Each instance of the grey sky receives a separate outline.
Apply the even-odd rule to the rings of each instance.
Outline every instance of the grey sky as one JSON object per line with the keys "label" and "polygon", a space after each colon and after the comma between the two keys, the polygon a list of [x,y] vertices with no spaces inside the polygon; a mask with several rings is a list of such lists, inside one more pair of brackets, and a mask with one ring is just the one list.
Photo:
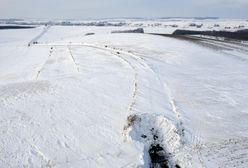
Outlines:
{"label": "grey sky", "polygon": [[194,16],[213,16],[229,18],[248,18],[248,0],[0,0],[0,18],[23,18],[62,19],[73,19],[71,18],[80,19],[95,18],[118,17],[146,17],[181,16],[187,17]]}

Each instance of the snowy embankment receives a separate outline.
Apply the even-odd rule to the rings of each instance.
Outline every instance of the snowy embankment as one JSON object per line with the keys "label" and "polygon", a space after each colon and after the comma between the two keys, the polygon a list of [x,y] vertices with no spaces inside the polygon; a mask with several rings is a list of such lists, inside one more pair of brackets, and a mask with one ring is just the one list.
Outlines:
{"label": "snowy embankment", "polygon": [[[202,42],[202,46],[190,42],[159,36],[140,34],[110,34],[112,27],[95,28],[53,26],[39,37],[38,44],[28,47],[28,42],[40,33],[42,29],[22,30],[5,30],[0,32],[0,36],[5,38],[0,44],[0,135],[0,167],[150,167],[152,160],[149,155],[151,147],[158,145],[162,147],[167,159],[166,163],[171,167],[247,167],[248,139],[247,111],[248,89],[247,49],[243,48],[236,49],[224,44],[218,44],[217,48],[209,47],[207,42]],[[31,35],[20,37],[15,40],[13,35],[21,32]],[[83,36],[89,31],[96,34],[91,36]]]}

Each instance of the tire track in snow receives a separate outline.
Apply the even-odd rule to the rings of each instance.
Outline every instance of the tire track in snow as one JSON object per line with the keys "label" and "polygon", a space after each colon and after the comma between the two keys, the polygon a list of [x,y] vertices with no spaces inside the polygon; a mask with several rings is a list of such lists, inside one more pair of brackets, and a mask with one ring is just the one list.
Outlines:
{"label": "tire track in snow", "polygon": [[[128,64],[134,72],[134,79],[132,96],[132,100],[128,107],[128,113],[130,113],[133,111],[134,105],[135,107],[138,91],[138,73],[135,65],[128,60],[129,59],[124,58],[120,52],[121,51],[115,51],[108,48],[109,47],[105,45],[104,47],[92,44],[79,44],[73,45],[75,44],[70,44],[70,46],[79,46],[88,47],[104,51],[109,53],[120,59],[124,62]],[[124,135],[126,135],[126,133],[124,130],[123,134]],[[126,130],[125,128],[123,129]]]}
{"label": "tire track in snow", "polygon": [[28,46],[32,46],[31,45],[36,43],[46,32],[50,29],[51,25],[47,26],[45,26],[45,27],[41,33],[31,40],[28,44]]}
{"label": "tire track in snow", "polygon": [[186,134],[184,133],[185,131],[181,117],[181,114],[177,107],[176,102],[172,95],[171,91],[166,83],[165,85],[164,83],[164,87],[167,91],[167,93],[169,100],[169,102],[171,106],[171,108],[175,115],[178,121],[177,125],[179,132],[179,133],[184,139],[181,140],[183,140],[182,143],[186,143],[184,141],[185,139],[184,135]]}
{"label": "tire track in snow", "polygon": [[[138,83],[139,69],[148,69],[159,82],[161,87],[164,91],[164,93],[168,96],[167,84],[161,81],[159,76],[153,69],[153,68],[146,63],[146,60],[137,54],[134,54],[129,51],[124,51],[123,49],[119,49],[115,47],[95,45],[96,44],[88,44],[82,43],[74,44],[70,43],[70,46],[76,46],[80,47],[81,46],[95,48],[103,51],[108,52],[117,57],[128,64],[132,68],[134,72],[134,80],[132,98],[131,102],[128,108],[128,115],[127,119],[129,123],[124,126],[123,136],[125,141],[130,138],[133,140],[142,142],[142,140],[134,138],[130,136],[130,128],[136,127],[136,125],[140,125],[140,129],[147,129],[146,126],[149,123],[151,128],[149,129],[155,128],[158,135],[154,134],[154,132],[149,131],[152,136],[158,136],[159,141],[152,139],[152,141],[161,143],[165,144],[164,149],[170,152],[174,153],[173,156],[170,156],[172,160],[171,163],[172,165],[174,163],[173,158],[177,155],[177,151],[183,147],[178,147],[177,144],[180,140],[180,144],[182,145],[182,138],[179,137],[182,136],[183,124],[179,119],[181,115],[176,104],[176,101],[171,95],[168,103],[170,103],[172,112],[174,112],[175,116],[178,120],[178,125],[174,126],[174,124],[169,121],[163,116],[163,123],[156,123],[161,121],[161,116],[155,116],[148,114],[144,116],[137,115],[135,112],[135,106],[137,103],[139,86]],[[186,165],[190,165],[190,160],[184,158],[183,161],[178,162],[184,164],[187,162]],[[66,46],[69,44],[51,44],[54,46]],[[137,130],[136,134],[141,133],[143,130]],[[147,120],[152,122],[146,122],[144,126],[142,123]],[[168,150],[166,146],[169,146],[169,150]],[[148,144],[145,141],[144,144]],[[147,147],[145,150],[148,151]],[[177,130],[181,129],[181,131]]]}
{"label": "tire track in snow", "polygon": [[38,79],[42,71],[48,60],[52,55],[54,51],[53,52],[54,47],[51,47],[50,50],[49,55],[45,62],[44,62],[39,70],[38,70],[35,80],[39,80]]}
{"label": "tire track in snow", "polygon": [[44,67],[51,56],[52,56],[53,52],[53,47],[51,47],[50,50],[48,57],[44,63],[43,63],[41,67],[38,71],[36,75],[35,81],[36,79],[37,81]]}
{"label": "tire track in snow", "polygon": [[[185,131],[182,120],[182,116],[180,111],[177,105],[177,101],[176,100],[173,96],[172,92],[168,84],[164,81],[162,81],[158,74],[153,70],[153,68],[146,63],[146,60],[147,59],[141,57],[146,57],[146,56],[139,53],[134,53],[130,51],[128,53],[132,54],[132,55],[140,58],[140,60],[143,60],[144,64],[147,64],[146,65],[156,77],[160,82],[161,85],[163,85],[164,91],[168,96],[169,102],[171,106],[171,109],[174,113],[178,121],[178,127],[180,131],[182,136],[184,136],[185,132],[184,134]],[[190,133],[189,133],[191,137],[192,142],[198,144],[196,145],[201,145],[200,139],[201,135],[199,134],[193,135]]]}
{"label": "tire track in snow", "polygon": [[68,50],[71,58],[73,62],[74,63],[77,70],[77,72],[79,72],[79,68],[72,53],[72,51],[71,46],[67,45]]}
{"label": "tire track in snow", "polygon": [[[100,50],[102,50],[106,52],[110,53],[115,56],[117,57],[128,64],[134,72],[133,88],[132,97],[131,103],[129,105],[127,110],[128,114],[128,118],[130,118],[130,116],[133,116],[132,113],[134,114],[134,106],[136,105],[138,92],[138,72],[137,68],[131,61],[126,58],[124,58],[123,53],[122,51],[111,48],[108,47],[110,46],[105,45],[104,47],[91,44],[82,44],[79,46],[82,46],[94,48]],[[125,125],[123,129],[123,133],[122,133],[124,137],[124,141],[127,141],[128,128],[132,125]],[[138,63],[140,64],[139,61]],[[143,66],[142,63],[141,65]]]}
{"label": "tire track in snow", "polygon": [[[128,54],[133,57],[137,58],[143,66],[148,68],[154,75],[159,82],[160,82],[161,86],[163,86],[165,95],[168,95],[170,105],[171,103],[171,108],[173,112],[174,112],[176,117],[178,121],[178,128],[180,131],[181,136],[184,136],[184,130],[183,123],[181,118],[181,114],[176,104],[176,100],[173,97],[170,89],[166,83],[162,81],[158,74],[154,71],[152,67],[146,63],[146,60],[137,54],[132,53],[134,52],[129,51],[124,53]],[[121,50],[123,49],[118,49]]]}
{"label": "tire track in snow", "polygon": [[[184,134],[183,122],[181,120],[181,114],[176,105],[176,101],[172,96],[171,90],[170,89],[166,83],[162,82],[162,81],[159,76],[153,69],[150,65],[147,64],[145,59],[141,56],[130,51],[125,51],[124,49],[105,45],[105,46],[96,45],[94,44],[82,43],[74,44],[70,43],[70,46],[82,46],[89,47],[109,52],[113,55],[116,56],[127,63],[134,71],[135,72],[134,83],[133,100],[129,106],[128,110],[129,112],[133,111],[133,108],[136,102],[136,100],[138,89],[138,72],[137,68],[133,63],[122,56],[120,55],[124,55],[128,56],[133,59],[136,63],[140,65],[141,68],[147,68],[154,74],[155,78],[159,81],[161,86],[163,86],[164,93],[168,96],[171,106],[172,111],[174,112],[176,117],[178,121],[178,125],[181,133]],[[65,44],[58,44],[58,46],[65,46],[69,46]],[[76,66],[75,60],[72,55],[71,56],[74,61],[74,62]],[[44,44],[37,44],[39,45],[43,45]],[[53,46],[57,44],[52,44]],[[49,45],[50,44],[46,44],[44,45]]]}
{"label": "tire track in snow", "polygon": [[[179,138],[181,145],[183,145],[184,146],[180,148],[183,148],[189,151],[191,149],[184,145],[186,141],[185,136],[185,129],[181,118],[181,114],[178,107],[176,103],[176,101],[172,95],[171,89],[169,87],[167,83],[163,82],[162,81],[158,74],[154,71],[152,67],[146,63],[146,60],[137,54],[135,54],[130,51],[123,51],[123,49],[117,49],[121,52],[123,52],[131,57],[136,58],[135,60],[139,62],[142,66],[147,68],[153,73],[156,78],[160,83],[160,84],[163,88],[164,92],[168,97],[169,102],[171,106],[171,111],[174,113],[177,120],[177,123],[175,131],[176,131],[181,138]],[[202,145],[199,141],[198,134],[197,137],[196,137],[191,134],[190,135],[192,140],[193,138],[193,143],[196,142],[197,144],[195,145],[196,149],[194,152],[198,154],[198,156],[199,164],[200,164],[202,168],[205,167],[202,159],[201,156],[200,150]],[[128,118],[129,121],[134,122],[134,120],[141,120],[141,118],[139,118],[135,115],[131,115],[130,118]],[[175,161],[171,160],[169,164],[173,167],[173,163],[175,166]],[[169,140],[169,142],[164,142],[168,144],[170,143],[174,143]],[[171,131],[168,131],[167,134],[171,134]],[[189,160],[191,156],[187,156],[188,158]],[[184,161],[185,162],[189,162],[188,160]],[[190,165],[190,163],[186,163],[189,165]],[[161,128],[157,128],[158,130]],[[175,136],[177,136],[176,133]]]}
{"label": "tire track in snow", "polygon": [[[113,50],[109,49],[110,48],[106,45],[103,47],[95,45],[85,44],[83,46],[89,47],[102,50],[105,51],[106,51],[117,57],[128,64],[134,72],[134,80],[133,87],[132,100],[129,106],[128,107],[128,113],[132,113],[134,106],[135,106],[138,92],[138,75],[137,68],[128,60],[122,56],[121,57],[122,53],[120,51],[114,52]],[[126,132],[124,131],[123,135],[126,135]],[[124,130],[126,130],[125,127]]]}
{"label": "tire track in snow", "polygon": [[[147,65],[157,78],[164,87],[165,91],[166,92],[164,93],[168,95],[169,103],[171,104],[171,108],[175,115],[178,121],[177,126],[178,131],[179,129],[179,135],[183,138],[181,139],[180,139],[182,144],[185,144],[187,140],[186,138],[185,140],[185,130],[184,125],[181,118],[181,113],[177,105],[170,88],[169,87],[167,83],[161,81],[161,80],[158,74],[154,71],[152,67],[147,64]],[[205,168],[204,162],[202,158],[201,150],[203,145],[200,140],[201,135],[199,134],[192,135],[192,133],[188,132],[190,135],[191,139],[190,139],[194,145],[194,151],[192,152],[197,153],[197,154],[199,162],[202,168]],[[144,55],[140,56],[138,52],[137,54],[132,54],[142,58],[142,56],[145,57]],[[144,57],[142,60],[146,61],[145,60]],[[186,145],[185,148],[188,148]],[[190,151],[190,149],[187,150]]]}
{"label": "tire track in snow", "polygon": [[[167,83],[161,81],[161,80],[158,74],[154,71],[152,67],[147,64],[146,64],[160,82],[164,89],[165,94],[167,94],[169,100],[170,106],[171,104],[171,109],[174,113],[178,121],[177,125],[176,126],[179,134],[182,138],[180,140],[183,146],[186,142],[185,135],[185,130],[184,125],[181,118],[181,114],[171,91]],[[194,144],[195,142],[194,149],[194,153],[197,153],[198,159],[200,164],[202,168],[205,168],[204,164],[200,150],[202,149],[202,144],[199,139],[200,138],[200,134],[198,134],[194,136],[190,133],[191,139]],[[135,56],[140,57],[141,60],[146,61],[142,56],[139,55],[139,53],[135,54],[132,53],[132,52],[128,52]],[[187,148],[189,147],[185,146],[183,147]],[[189,151],[191,150],[189,149],[188,149]]]}
{"label": "tire track in snow", "polygon": [[[124,128],[124,135],[127,139],[127,133],[130,132],[129,127],[136,127],[136,125],[139,125],[137,130],[135,132],[141,135],[141,138],[133,139],[142,142],[147,146],[144,148],[150,148],[149,152],[151,159],[150,167],[162,166],[171,167],[181,167],[177,164],[176,164],[172,157],[168,151],[172,151],[173,146],[175,138],[179,140],[183,139],[177,136],[183,136],[184,128],[174,128],[172,124],[163,117],[162,122],[160,116],[157,117],[150,115],[139,116],[134,113],[128,116],[128,124]],[[160,83],[163,87],[161,80],[158,75],[145,61],[145,59],[130,52],[126,52],[121,49],[117,49],[114,47],[112,47],[113,50],[117,50],[117,54],[123,54],[133,58],[140,66],[144,68],[148,68]],[[172,98],[171,102],[172,110],[176,115],[179,121],[180,114],[178,111],[174,100]],[[151,128],[151,132],[147,135],[141,133],[148,123]],[[166,131],[168,135],[172,135],[171,138],[173,139],[168,138],[164,139],[163,134],[161,136],[162,131]],[[130,106],[129,112],[133,111],[133,107],[136,102],[136,98],[134,98]],[[147,136],[152,136],[148,142],[143,141],[142,138],[143,138],[147,138]],[[152,156],[150,152],[151,148],[155,154],[155,159],[153,154]],[[177,134],[176,130],[180,129],[182,133]],[[137,91],[134,91],[135,97],[137,97]],[[172,148],[167,146],[168,144],[172,144]],[[180,127],[182,127],[182,122],[178,122],[181,124]],[[159,122],[159,125],[153,124]],[[166,147],[162,145],[167,144]],[[145,125],[142,125],[143,121]],[[160,151],[156,151],[157,148]]]}
{"label": "tire track in snow", "polygon": [[[132,140],[139,141],[145,144],[145,150],[148,154],[148,149],[154,144],[152,143],[157,143],[162,145],[165,151],[168,151],[174,153],[179,149],[182,144],[180,134],[178,134],[178,127],[174,126],[174,124],[163,116],[156,116],[146,113],[143,115],[137,115],[134,108],[137,103],[139,86],[138,83],[139,70],[149,69],[148,73],[150,72],[157,82],[161,83],[159,84],[164,91],[164,94],[168,95],[165,88],[164,89],[164,84],[161,80],[158,75],[145,61],[145,59],[130,52],[127,52],[117,48],[113,47],[106,46],[101,46],[93,44],[83,44],[85,43],[77,44],[69,44],[72,46],[80,46],[89,47],[105,51],[110,53],[119,58],[125,62],[133,69],[134,73],[134,79],[133,88],[132,99],[129,105],[128,110],[127,125],[125,125],[123,131],[124,141],[131,138]],[[143,141],[142,138],[135,138],[129,134],[132,129],[136,130],[131,132],[135,134],[143,136],[141,133],[145,131],[150,136],[154,138],[149,139],[152,141]],[[180,116],[176,106],[175,101],[171,102],[172,109],[176,117]],[[168,154],[169,160],[168,163],[175,166],[175,162],[173,160],[174,156],[169,156],[171,154]],[[146,163],[150,159],[144,158]],[[63,44],[58,45],[63,47]],[[142,137],[148,136],[147,134]]]}
{"label": "tire track in snow", "polygon": [[[54,49],[56,45],[55,46],[53,45],[43,45],[46,46],[51,46],[48,58],[46,60],[38,71],[35,79],[38,80],[39,77],[48,61],[51,57],[54,51]],[[67,45],[63,47],[67,47],[69,53],[69,57],[72,61],[75,66],[76,71],[79,72],[79,68],[73,55],[72,52],[71,46]],[[35,46],[40,46],[38,45],[37,45]]]}

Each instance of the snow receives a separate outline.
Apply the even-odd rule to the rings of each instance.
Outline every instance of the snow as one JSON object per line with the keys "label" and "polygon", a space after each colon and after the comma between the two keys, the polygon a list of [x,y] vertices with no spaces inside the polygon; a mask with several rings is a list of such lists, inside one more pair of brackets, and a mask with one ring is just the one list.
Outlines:
{"label": "snow", "polygon": [[[148,150],[152,143],[160,143],[171,156],[169,160],[172,167],[177,163],[181,167],[248,167],[248,138],[248,105],[247,50],[246,46],[205,41],[198,44],[188,41],[159,36],[144,34],[110,34],[114,30],[127,30],[131,27],[109,27],[53,26],[49,28],[42,26],[34,29],[6,30],[0,30],[0,126],[0,167],[149,167],[150,161]],[[38,40],[38,44],[27,46],[32,39]],[[84,36],[88,32],[96,34],[91,36]]]}

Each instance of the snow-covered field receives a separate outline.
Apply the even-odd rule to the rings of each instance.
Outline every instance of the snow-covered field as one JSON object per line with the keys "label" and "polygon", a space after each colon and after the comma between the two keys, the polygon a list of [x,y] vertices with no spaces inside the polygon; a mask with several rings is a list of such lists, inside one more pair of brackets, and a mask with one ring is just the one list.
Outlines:
{"label": "snow-covered field", "polygon": [[[150,159],[148,151],[152,144],[160,144],[169,155],[169,164],[174,168],[176,164],[182,168],[248,167],[248,64],[248,46],[218,42],[204,41],[197,43],[185,40],[145,34],[110,34],[112,30],[127,29],[126,27],[108,27],[54,26],[48,27],[42,26],[34,29],[0,30],[0,167],[10,168],[17,167],[52,167],[56,168],[107,167],[150,167]],[[95,35],[85,36],[86,33],[95,33]],[[33,45],[34,40],[39,42]]]}

